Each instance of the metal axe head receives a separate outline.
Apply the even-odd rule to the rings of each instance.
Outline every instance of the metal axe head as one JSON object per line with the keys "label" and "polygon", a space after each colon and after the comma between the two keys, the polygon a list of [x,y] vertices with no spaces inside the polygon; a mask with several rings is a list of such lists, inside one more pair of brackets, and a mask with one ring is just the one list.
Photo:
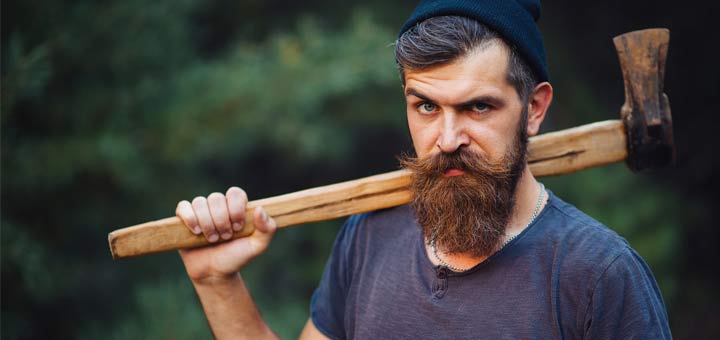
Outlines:
{"label": "metal axe head", "polygon": [[627,163],[634,172],[647,168],[658,167],[672,163],[675,159],[675,149],[673,137],[671,113],[667,95],[663,91],[663,87],[666,59],[669,41],[669,29],[647,29],[628,33],[617,36],[613,39],[619,58],[623,75],[625,91],[625,102],[621,109],[621,116],[626,129],[628,149]]}

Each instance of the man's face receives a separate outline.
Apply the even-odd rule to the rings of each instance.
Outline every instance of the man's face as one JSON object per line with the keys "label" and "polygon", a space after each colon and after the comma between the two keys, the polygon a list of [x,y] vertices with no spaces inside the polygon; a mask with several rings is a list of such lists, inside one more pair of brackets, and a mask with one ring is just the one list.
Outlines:
{"label": "man's face", "polygon": [[[508,51],[498,43],[493,43],[483,49],[475,51],[449,64],[418,71],[405,70],[405,91],[408,123],[415,150],[419,160],[441,152],[451,153],[461,147],[482,155],[492,162],[497,162],[515,145],[514,140],[516,136],[523,106],[515,89],[506,79],[508,63]],[[459,174],[451,171],[448,175]]]}
{"label": "man's face", "polygon": [[499,45],[490,45],[484,50],[475,52],[450,64],[421,71],[406,72],[406,95],[408,120],[417,158],[402,158],[401,163],[415,174],[411,188],[414,195],[413,204],[418,222],[425,237],[436,241],[439,248],[446,252],[471,254],[475,256],[488,255],[495,251],[504,234],[515,203],[515,188],[525,166],[527,139],[526,117],[517,92],[506,80],[507,51]]}

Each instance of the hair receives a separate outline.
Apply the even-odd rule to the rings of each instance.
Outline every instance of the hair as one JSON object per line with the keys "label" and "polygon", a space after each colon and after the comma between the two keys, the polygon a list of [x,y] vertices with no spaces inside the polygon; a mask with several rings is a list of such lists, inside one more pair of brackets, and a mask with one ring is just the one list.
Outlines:
{"label": "hair", "polygon": [[478,21],[469,18],[458,16],[436,16],[420,22],[401,35],[395,43],[395,57],[403,85],[405,84],[405,70],[421,70],[450,63],[477,49],[481,50],[499,41],[509,51],[507,77],[507,81],[515,88],[525,108],[534,87],[538,84],[537,77],[527,63],[517,51],[515,47],[509,44],[497,33]]}

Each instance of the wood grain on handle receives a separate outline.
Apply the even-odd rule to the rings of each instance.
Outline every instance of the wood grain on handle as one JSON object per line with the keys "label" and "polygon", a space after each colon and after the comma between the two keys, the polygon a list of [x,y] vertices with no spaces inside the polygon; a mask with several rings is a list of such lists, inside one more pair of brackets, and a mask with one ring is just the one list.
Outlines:
{"label": "wood grain on handle", "polygon": [[[409,188],[411,176],[405,169],[345,182],[248,202],[244,230],[234,233],[234,238],[247,236],[254,232],[251,215],[255,207],[262,206],[281,228],[311,222],[322,221],[364,212],[387,208],[409,203],[412,197]],[[528,163],[533,174],[539,176],[565,174],[588,168],[621,161],[627,157],[626,136],[621,120],[609,120],[537,136],[530,139]],[[176,216],[113,231],[108,237],[111,251],[114,259],[131,257],[177,249],[201,246],[209,244],[204,237],[192,234]]]}

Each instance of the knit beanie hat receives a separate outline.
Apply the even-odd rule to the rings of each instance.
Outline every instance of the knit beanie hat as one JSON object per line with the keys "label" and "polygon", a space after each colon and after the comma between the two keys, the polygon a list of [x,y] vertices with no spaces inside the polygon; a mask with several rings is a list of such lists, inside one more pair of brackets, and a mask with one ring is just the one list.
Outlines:
{"label": "knit beanie hat", "polygon": [[467,17],[481,22],[501,35],[510,45],[514,46],[519,53],[534,72],[540,82],[549,80],[544,45],[541,35],[536,23],[540,15],[541,9],[540,0],[423,0],[417,6],[410,17],[400,30],[400,36],[418,23],[432,17],[452,15]]}

